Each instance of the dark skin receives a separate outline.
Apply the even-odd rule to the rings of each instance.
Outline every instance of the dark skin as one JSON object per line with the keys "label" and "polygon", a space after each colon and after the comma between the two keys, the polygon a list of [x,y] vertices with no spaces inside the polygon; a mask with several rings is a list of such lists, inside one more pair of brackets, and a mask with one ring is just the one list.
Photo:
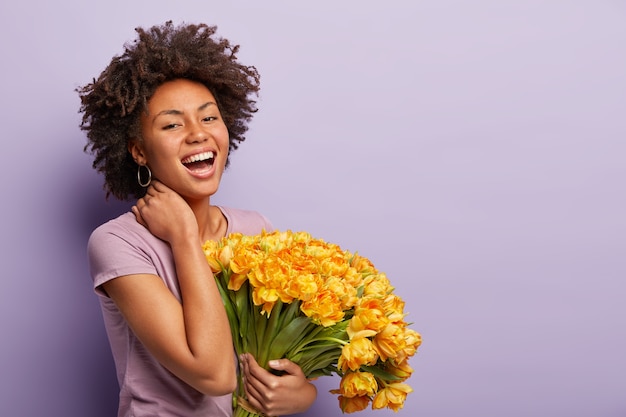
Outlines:
{"label": "dark skin", "polygon": [[114,57],[100,75],[90,83],[77,89],[81,99],[81,110],[83,114],[81,129],[86,132],[88,140],[85,150],[94,156],[93,167],[104,176],[107,197],[113,196],[121,200],[132,200],[143,197],[146,190],[136,182],[137,165],[127,150],[129,139],[141,138],[140,120],[145,112],[145,104],[164,81],[183,78],[195,80],[207,86],[218,102],[222,119],[229,132],[229,148],[232,152],[244,141],[249,122],[257,111],[255,98],[260,88],[260,76],[254,67],[241,64],[236,57],[239,47],[216,35],[216,27],[203,24],[183,24],[179,26],[167,22],[148,28],[136,28],[137,40],[125,44],[123,54]]}
{"label": "dark skin", "polygon": [[[131,208],[137,220],[154,235],[169,243],[173,254],[183,302],[178,301],[158,276],[146,274],[120,276],[103,284],[104,289],[117,305],[132,329],[147,348],[165,367],[191,386],[208,395],[224,395],[234,391],[236,383],[231,335],[227,317],[215,282],[211,279],[212,273],[201,248],[202,242],[223,238],[227,229],[227,222],[220,209],[210,204],[210,198],[217,191],[229,152],[229,137],[214,96],[203,84],[183,79],[178,79],[161,84],[148,102],[147,110],[141,119],[141,139],[129,142],[128,149],[137,164],[149,166],[154,177],[145,195]],[[311,406],[317,395],[315,386],[309,382],[296,364],[286,359],[271,360],[268,366],[283,373],[277,376],[260,367],[251,355],[243,355],[241,359],[246,391],[250,405],[267,415],[274,416],[303,412]],[[207,160],[190,168],[185,161],[191,158]]]}
{"label": "dark skin", "polygon": [[[269,416],[275,416],[293,414],[305,411],[314,401],[317,394],[316,387],[305,379],[303,372],[296,364],[286,359],[272,360],[267,363],[272,369],[283,372],[282,376],[278,377],[259,366],[252,354],[245,354],[240,356],[245,382],[245,389],[248,400],[253,407]],[[292,395],[302,397],[297,401],[284,401]]]}

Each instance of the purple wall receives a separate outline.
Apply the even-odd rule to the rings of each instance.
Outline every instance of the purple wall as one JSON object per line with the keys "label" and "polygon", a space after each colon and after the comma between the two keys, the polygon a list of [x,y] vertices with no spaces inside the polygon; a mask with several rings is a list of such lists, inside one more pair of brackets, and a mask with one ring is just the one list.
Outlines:
{"label": "purple wall", "polygon": [[[392,279],[424,341],[409,382],[415,389],[400,415],[430,417],[480,416],[485,417],[617,417],[626,415],[626,182],[626,5],[619,1],[538,1],[456,0],[384,2],[258,2],[154,1],[147,3],[113,1],[94,3],[64,0],[1,3],[0,116],[4,148],[1,161],[3,276],[0,285],[0,416],[106,417],[115,415],[117,385],[96,298],[91,291],[85,256],[85,240],[96,225],[126,209],[126,205],[104,201],[100,179],[91,169],[79,128],[77,87],[90,81],[134,34],[134,26],[173,21],[203,21],[220,26],[219,33],[242,45],[241,60],[257,66],[263,78],[259,109],[246,143],[235,153],[216,203],[261,210],[281,229],[305,230],[367,256]],[[323,377],[318,402],[306,416],[339,415],[335,397],[327,393],[338,381]],[[390,416],[394,413],[366,411],[359,416]]]}

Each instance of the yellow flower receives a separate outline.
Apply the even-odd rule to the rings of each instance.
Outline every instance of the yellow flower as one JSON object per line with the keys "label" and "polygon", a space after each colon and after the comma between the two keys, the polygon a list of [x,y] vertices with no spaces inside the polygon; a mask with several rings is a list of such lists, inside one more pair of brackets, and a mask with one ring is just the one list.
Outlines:
{"label": "yellow flower", "polygon": [[263,287],[256,287],[253,291],[253,301],[255,305],[262,305],[262,312],[269,316],[276,302],[279,298],[278,296],[278,292],[274,289]]}
{"label": "yellow flower", "polygon": [[341,302],[335,294],[327,290],[323,290],[307,301],[302,302],[301,307],[301,311],[315,322],[320,324],[325,327],[331,326],[342,320],[345,314],[341,307]]}
{"label": "yellow flower", "polygon": [[399,353],[398,358],[407,358],[412,356],[416,353],[419,346],[421,345],[422,339],[420,334],[414,330],[407,327],[405,327],[404,330],[405,348]]}
{"label": "yellow flower", "polygon": [[393,375],[401,380],[406,380],[412,375],[413,371],[412,367],[408,365],[408,361],[406,358],[400,362],[396,363],[396,362],[392,360],[385,362],[384,370],[389,373]]}
{"label": "yellow flower", "polygon": [[307,242],[306,249],[306,253],[318,259],[323,259],[332,257],[339,249],[337,245],[330,244],[320,239],[312,240]]}
{"label": "yellow flower", "polygon": [[348,329],[348,333],[351,339],[357,337],[361,331],[367,330],[377,333],[387,325],[389,321],[385,314],[384,309],[380,299],[376,298],[361,298],[354,310],[354,316],[351,318]]}
{"label": "yellow flower", "polygon": [[267,287],[275,290],[282,288],[284,282],[289,271],[285,271],[284,266],[274,257],[268,257],[264,259],[263,263],[256,266],[248,272],[249,282],[255,287]]}
{"label": "yellow flower", "polygon": [[360,288],[363,284],[364,278],[362,273],[360,273],[357,269],[353,267],[349,267],[344,274],[342,278],[347,283],[345,284],[350,285],[355,288]]}
{"label": "yellow flower", "polygon": [[378,391],[373,400],[372,409],[381,409],[386,407],[396,412],[403,407],[407,394],[413,391],[409,385],[405,383],[390,383],[380,390]]}
{"label": "yellow flower", "polygon": [[337,364],[338,368],[345,372],[349,369],[356,372],[362,365],[374,365],[378,359],[378,355],[371,341],[367,337],[362,337],[350,341],[350,342],[342,347],[342,351]]}
{"label": "yellow flower", "polygon": [[363,297],[377,297],[384,298],[395,289],[391,286],[390,282],[384,273],[378,273],[380,274],[373,275],[366,277],[365,281],[365,285],[363,293]]}
{"label": "yellow flower", "polygon": [[339,395],[338,399],[339,401],[339,405],[343,413],[352,413],[364,410],[369,404],[370,398],[366,396],[359,396],[350,398]]}
{"label": "yellow flower", "polygon": [[399,322],[403,320],[405,315],[404,310],[405,302],[401,298],[394,294],[388,294],[385,298],[383,302],[383,307],[389,320],[392,322]]}
{"label": "yellow flower", "polygon": [[343,276],[349,267],[341,253],[338,252],[333,254],[332,256],[323,258],[320,263],[320,273],[327,276],[333,276],[338,277]]}
{"label": "yellow flower", "polygon": [[214,274],[221,272],[221,266],[216,256],[207,256],[207,260],[209,265],[211,269]]}
{"label": "yellow flower", "polygon": [[282,263],[292,271],[294,276],[300,273],[318,273],[319,267],[318,263],[315,258],[312,257],[305,253],[304,248],[301,244],[295,244],[298,245],[288,249],[284,249],[277,253],[276,252],[276,257],[280,259]]}
{"label": "yellow flower", "polygon": [[377,392],[378,386],[376,379],[373,374],[366,372],[355,371],[357,372],[347,372],[342,378],[340,384],[340,393],[345,397],[351,398],[358,396],[372,396]]}
{"label": "yellow flower", "polygon": [[[307,378],[336,374],[342,377],[339,388],[330,392],[338,395],[339,404],[344,414],[363,410],[371,404],[373,409],[387,407],[395,411],[403,407],[407,393],[413,391],[405,382],[414,370],[408,365],[408,358],[415,354],[421,343],[421,335],[410,329],[404,319],[404,301],[393,293],[394,289],[384,273],[379,272],[369,259],[342,249],[337,245],[313,238],[306,232],[263,232],[256,235],[231,234],[219,241],[209,241],[203,244],[203,249],[221,293],[230,323],[236,352],[251,352],[266,370],[268,358],[285,357],[299,364]],[[246,396],[240,385],[237,396]]]}
{"label": "yellow flower", "polygon": [[382,361],[385,361],[389,358],[393,358],[397,357],[399,352],[403,351],[406,347],[405,332],[403,328],[395,324],[389,324],[379,332],[373,339],[373,343]]}
{"label": "yellow flower", "polygon": [[224,268],[228,268],[231,260],[233,256],[233,251],[231,247],[227,245],[226,245],[219,250],[218,254],[218,258],[220,262]]}
{"label": "yellow flower", "polygon": [[258,251],[251,248],[245,247],[238,247],[234,252],[230,260],[229,265],[233,272],[241,274],[246,274],[256,265],[261,261],[262,254]]}
{"label": "yellow flower", "polygon": [[246,280],[249,278],[246,274],[242,274],[232,273],[229,279],[228,286],[228,290],[238,291]]}
{"label": "yellow flower", "polygon": [[304,301],[310,300],[319,290],[321,284],[315,275],[309,272],[301,272],[303,273],[291,275],[289,279],[284,281],[284,289],[285,293],[294,299],[298,299]]}
{"label": "yellow flower", "polygon": [[358,272],[363,273],[375,274],[378,272],[370,260],[357,254],[354,254],[350,263]]}
{"label": "yellow flower", "polygon": [[210,266],[213,273],[217,273],[223,271],[219,262],[217,253],[219,249],[218,241],[208,241],[204,243],[202,248],[205,254],[206,259]]}
{"label": "yellow flower", "polygon": [[354,306],[358,301],[357,293],[357,289],[345,282],[345,280],[340,277],[336,276],[332,276],[326,279],[324,286],[336,295],[339,299],[341,303],[341,310],[347,310]]}

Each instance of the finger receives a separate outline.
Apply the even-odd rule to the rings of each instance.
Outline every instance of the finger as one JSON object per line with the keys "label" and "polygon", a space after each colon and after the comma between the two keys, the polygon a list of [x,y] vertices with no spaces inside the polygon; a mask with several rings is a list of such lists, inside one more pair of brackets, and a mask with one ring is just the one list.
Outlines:
{"label": "finger", "polygon": [[153,197],[158,194],[158,190],[156,189],[154,184],[152,184],[146,189],[146,193],[144,197]]}
{"label": "finger", "polygon": [[247,374],[249,374],[248,355],[249,354],[241,354],[239,357],[239,361],[241,369],[244,375]]}
{"label": "finger", "polygon": [[249,355],[243,355],[239,358],[242,365],[242,371],[244,372],[243,379],[243,385],[247,400],[253,408],[264,413],[267,411],[264,406],[266,399],[263,393],[265,388],[250,372],[248,361]]}
{"label": "finger", "polygon": [[137,206],[135,205],[134,204],[131,208],[132,213],[134,214],[137,221],[138,222],[140,222],[141,216],[139,212],[139,210]]}
{"label": "finger", "polygon": [[131,210],[135,216],[137,222],[141,224],[142,226],[147,227],[147,225],[140,212],[139,208],[136,205],[131,207]]}
{"label": "finger", "polygon": [[248,379],[245,379],[244,388],[248,402],[256,409],[262,411],[263,403],[265,400],[261,392],[257,388],[250,384]]}
{"label": "finger", "polygon": [[157,180],[153,180],[151,184],[151,186],[155,191],[160,192],[166,192],[172,190],[163,183]]}
{"label": "finger", "polygon": [[265,399],[264,393],[268,388],[271,381],[266,380],[267,375],[271,376],[269,372],[260,367],[255,360],[252,364],[249,360],[244,363],[244,376],[245,386],[251,391],[253,391],[253,395],[261,401]]}
{"label": "finger", "polygon": [[256,360],[253,355],[247,354],[245,365],[245,368],[248,374],[255,379],[259,380],[263,385],[269,385],[268,377],[274,376],[266,370],[261,367]]}
{"label": "finger", "polygon": [[302,370],[297,364],[293,362],[288,359],[282,358],[284,359],[272,360],[268,361],[268,366],[273,369],[281,371],[291,375],[299,375],[303,374]]}

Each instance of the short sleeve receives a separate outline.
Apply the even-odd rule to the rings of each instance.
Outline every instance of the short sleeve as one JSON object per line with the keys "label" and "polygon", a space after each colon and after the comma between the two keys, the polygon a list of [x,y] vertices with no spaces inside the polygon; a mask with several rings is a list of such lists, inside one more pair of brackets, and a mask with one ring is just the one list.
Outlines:
{"label": "short sleeve", "polygon": [[100,286],[110,280],[121,276],[133,274],[156,274],[156,269],[149,255],[130,239],[133,235],[128,232],[126,237],[115,231],[114,224],[106,223],[94,230],[89,239],[87,247],[90,271],[95,291],[100,295],[107,295],[101,290]]}
{"label": "short sleeve", "polygon": [[258,212],[253,210],[246,210],[227,207],[219,207],[228,221],[228,229],[227,234],[234,233],[241,233],[245,235],[253,235],[261,233],[263,231],[270,232],[274,229],[271,223],[265,216]]}

